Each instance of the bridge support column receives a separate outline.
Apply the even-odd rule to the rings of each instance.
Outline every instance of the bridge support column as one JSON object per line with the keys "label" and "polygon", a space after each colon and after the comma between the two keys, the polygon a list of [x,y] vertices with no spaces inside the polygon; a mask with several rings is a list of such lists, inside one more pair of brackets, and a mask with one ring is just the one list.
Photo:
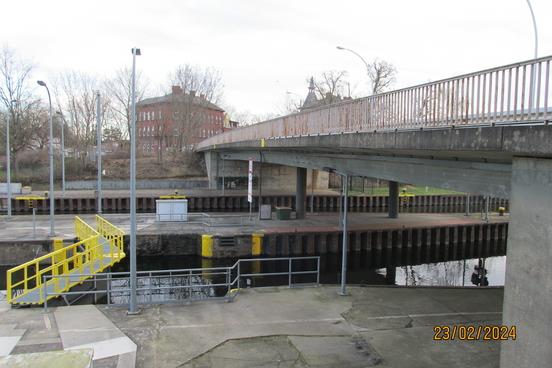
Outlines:
{"label": "bridge support column", "polygon": [[296,188],[296,218],[301,219],[305,218],[306,203],[307,181],[307,169],[305,168],[297,167]]}
{"label": "bridge support column", "polygon": [[204,154],[205,160],[207,173],[208,177],[208,181],[209,189],[219,189],[218,186],[219,169],[218,164],[218,153],[212,151],[208,151]]}
{"label": "bridge support column", "polygon": [[500,368],[527,367],[552,367],[552,326],[550,322],[552,318],[552,244],[552,159],[514,158],[512,169],[512,186],[511,193],[505,290],[503,309],[503,324],[509,326],[517,326],[517,340],[502,341],[500,361]]}
{"label": "bridge support column", "polygon": [[388,199],[389,211],[389,218],[398,218],[399,208],[399,183],[395,181],[389,181],[389,195]]}

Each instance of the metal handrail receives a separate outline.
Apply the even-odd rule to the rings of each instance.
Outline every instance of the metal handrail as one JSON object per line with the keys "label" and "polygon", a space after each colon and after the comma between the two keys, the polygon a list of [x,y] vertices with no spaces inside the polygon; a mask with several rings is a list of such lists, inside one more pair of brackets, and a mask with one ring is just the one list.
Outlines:
{"label": "metal handrail", "polygon": [[[161,270],[141,271],[137,272],[137,278],[150,280],[167,278],[171,280],[176,278],[201,276],[206,274],[207,278],[215,276],[225,276],[225,282],[178,285],[171,284],[168,286],[159,285],[136,288],[137,292],[149,292],[150,297],[155,291],[172,290],[201,289],[219,287],[227,287],[227,293],[225,297],[209,297],[209,299],[233,299],[235,295],[230,295],[232,289],[240,290],[240,278],[245,277],[274,276],[288,275],[288,288],[299,284],[292,283],[292,276],[300,275],[316,274],[316,281],[313,285],[318,285],[320,277],[320,256],[304,256],[303,257],[265,258],[239,259],[232,266],[221,267],[196,268]],[[105,290],[70,291],[66,290],[50,292],[44,287],[44,295],[46,300],[58,296],[107,294],[108,304],[113,305],[119,305],[112,303],[111,293],[122,293],[129,292],[130,288],[111,289],[111,282],[115,280],[129,280],[130,272],[87,273],[68,275],[44,275],[44,283],[65,278],[75,277],[82,278],[84,282],[90,282],[107,281]],[[251,262],[266,262],[269,261],[285,261],[288,265],[287,271],[273,272],[241,273],[241,264]],[[316,260],[316,270],[293,271],[293,260]],[[153,301],[143,301],[139,304],[151,304]],[[47,300],[44,304],[44,308],[48,309]],[[236,272],[236,276],[233,278],[232,272]],[[190,301],[189,297],[181,301]],[[175,302],[175,300],[168,300],[165,302]],[[163,303],[166,301],[156,301],[156,303]]]}
{"label": "metal handrail", "polygon": [[[122,234],[116,232],[100,234],[77,216],[74,222],[75,232],[79,241],[12,268],[7,271],[7,299],[9,303],[16,302],[14,294],[16,299],[33,292],[38,292],[38,298],[31,303],[38,304],[45,303],[48,298],[47,293],[47,287],[53,285],[54,292],[59,293],[66,292],[72,287],[91,277],[96,272],[100,272],[107,267],[112,265],[124,258]],[[108,240],[108,253],[100,240],[103,236]],[[14,282],[14,276],[22,274],[22,280]],[[63,283],[59,282],[65,277],[70,278]],[[84,273],[87,267],[90,271],[90,275]],[[94,268],[96,263],[98,269]]]}
{"label": "metal handrail", "polygon": [[320,107],[273,119],[250,126],[234,129],[206,139],[198,144],[197,150],[211,149],[217,145],[242,141],[252,141],[274,138],[355,132],[367,132],[385,130],[396,130],[501,124],[517,124],[526,122],[547,121],[552,120],[552,106],[550,86],[550,73],[552,56],[539,58],[488,69],[370,96]]}

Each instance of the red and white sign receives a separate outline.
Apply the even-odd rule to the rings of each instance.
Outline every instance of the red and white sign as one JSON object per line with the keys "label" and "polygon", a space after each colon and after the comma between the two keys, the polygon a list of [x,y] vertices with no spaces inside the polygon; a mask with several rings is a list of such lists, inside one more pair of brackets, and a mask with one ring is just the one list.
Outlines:
{"label": "red and white sign", "polygon": [[249,157],[248,181],[248,202],[251,203],[253,202],[253,159]]}

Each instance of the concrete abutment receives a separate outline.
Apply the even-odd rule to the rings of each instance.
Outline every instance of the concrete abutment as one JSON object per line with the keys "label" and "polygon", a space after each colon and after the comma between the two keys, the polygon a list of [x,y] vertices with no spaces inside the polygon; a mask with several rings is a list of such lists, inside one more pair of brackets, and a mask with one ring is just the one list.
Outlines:
{"label": "concrete abutment", "polygon": [[510,222],[508,233],[508,246],[503,315],[503,324],[509,326],[517,326],[517,340],[502,342],[500,368],[529,367],[552,367],[552,323],[552,244],[552,159],[524,158],[514,158],[512,170],[512,188]]}

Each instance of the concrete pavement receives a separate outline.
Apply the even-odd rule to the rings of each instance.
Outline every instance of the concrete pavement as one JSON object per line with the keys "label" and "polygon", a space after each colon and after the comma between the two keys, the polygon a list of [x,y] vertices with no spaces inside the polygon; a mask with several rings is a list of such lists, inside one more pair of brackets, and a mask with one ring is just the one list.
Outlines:
{"label": "concrete pavement", "polygon": [[[249,234],[253,232],[277,233],[330,231],[339,229],[339,215],[335,213],[323,213],[307,214],[306,218],[301,220],[276,220],[274,216],[272,220],[257,220],[257,213],[252,214],[251,221],[247,213],[236,214],[220,213],[211,213],[205,216],[198,213],[189,214],[189,222],[156,222],[154,214],[137,214],[138,234],[203,233],[211,233],[236,235],[241,234]],[[460,214],[426,213],[401,213],[398,219],[391,219],[384,213],[349,213],[348,218],[348,225],[350,230],[364,230],[425,227],[472,224],[482,224],[480,213],[467,216]],[[0,219],[0,237],[3,242],[14,240],[47,240],[49,232],[49,217],[45,215],[37,215],[37,236],[33,239],[33,225],[32,216],[20,215],[8,219],[4,217]],[[75,238],[74,225],[75,215],[55,215],[56,236],[69,240]],[[129,214],[104,214],[105,218],[128,233],[130,225]],[[499,216],[495,214],[489,214],[490,223],[505,222],[509,220],[509,215]],[[84,214],[78,216],[88,223],[92,224],[96,221],[93,214]]]}
{"label": "concrete pavement", "polygon": [[137,367],[367,367],[375,365],[385,367],[465,367],[472,364],[479,367],[498,367],[499,343],[478,341],[433,341],[433,326],[452,323],[475,324],[501,323],[502,289],[456,289],[349,287],[349,296],[337,297],[338,287],[326,287],[296,289],[280,288],[246,289],[231,303],[199,303],[187,305],[168,305],[145,308],[139,316],[130,317],[121,309],[101,308],[125,334],[138,344]]}
{"label": "concrete pavement", "polygon": [[[491,341],[433,341],[433,326],[457,324],[475,325],[500,324],[503,288],[440,288],[348,287],[349,296],[339,297],[335,286],[290,289],[285,287],[245,289],[230,303],[209,301],[188,304],[158,305],[142,308],[140,315],[128,316],[125,309],[91,305],[52,308],[46,315],[41,308],[9,309],[4,302],[0,303],[0,336],[18,336],[18,342],[10,349],[8,357],[0,358],[0,366],[15,367],[11,362],[37,358],[26,354],[49,352],[41,359],[51,359],[51,351],[62,355],[54,361],[62,362],[63,352],[85,354],[93,350],[93,367],[117,368],[132,367],[292,367],[416,367],[425,368],[473,366],[491,368],[498,367],[499,343]],[[58,368],[63,364],[39,366]]]}

